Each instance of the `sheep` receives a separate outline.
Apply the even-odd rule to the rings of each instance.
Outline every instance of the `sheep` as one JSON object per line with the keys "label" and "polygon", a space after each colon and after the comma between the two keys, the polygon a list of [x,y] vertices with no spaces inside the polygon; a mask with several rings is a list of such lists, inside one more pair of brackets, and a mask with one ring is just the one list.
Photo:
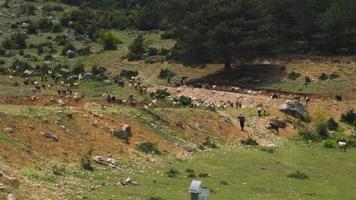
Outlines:
{"label": "sheep", "polygon": [[278,95],[276,94],[272,94],[271,97],[271,99],[278,99]]}
{"label": "sheep", "polygon": [[310,97],[305,97],[305,100],[307,104],[310,103]]}
{"label": "sheep", "polygon": [[346,152],[347,144],[347,142],[339,140],[337,140],[337,144],[339,148],[340,151]]}

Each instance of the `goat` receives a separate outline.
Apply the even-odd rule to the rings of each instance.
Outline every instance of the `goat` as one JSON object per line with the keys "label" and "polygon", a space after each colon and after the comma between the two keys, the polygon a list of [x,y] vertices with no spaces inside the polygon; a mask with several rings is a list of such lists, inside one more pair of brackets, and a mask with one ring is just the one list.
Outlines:
{"label": "goat", "polygon": [[335,97],[336,101],[342,101],[342,96],[340,95],[336,95]]}
{"label": "goat", "polygon": [[346,152],[347,144],[347,142],[339,140],[337,140],[337,144],[339,148],[340,151]]}

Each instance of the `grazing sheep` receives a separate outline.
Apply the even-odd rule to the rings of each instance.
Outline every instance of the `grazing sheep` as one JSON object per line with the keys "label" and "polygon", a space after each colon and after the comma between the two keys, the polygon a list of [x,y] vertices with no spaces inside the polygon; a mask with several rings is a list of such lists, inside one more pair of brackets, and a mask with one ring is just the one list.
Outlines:
{"label": "grazing sheep", "polygon": [[272,94],[271,97],[271,99],[278,99],[278,95],[276,94]]}
{"label": "grazing sheep", "polygon": [[305,97],[305,100],[307,104],[310,103],[310,97]]}
{"label": "grazing sheep", "polygon": [[347,142],[343,141],[337,140],[337,144],[339,148],[340,151],[346,152],[347,144]]}

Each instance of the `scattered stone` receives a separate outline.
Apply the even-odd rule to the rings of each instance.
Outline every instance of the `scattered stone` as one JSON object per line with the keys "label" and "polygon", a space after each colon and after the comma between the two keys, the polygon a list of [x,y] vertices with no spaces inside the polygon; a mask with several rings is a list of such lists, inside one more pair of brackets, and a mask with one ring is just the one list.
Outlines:
{"label": "scattered stone", "polygon": [[42,119],[42,123],[47,124],[49,122],[48,119],[44,118]]}
{"label": "scattered stone", "polygon": [[138,185],[138,183],[132,180],[131,177],[128,177],[128,178],[122,181],[120,181],[118,185],[125,186],[134,185]]}
{"label": "scattered stone", "polygon": [[50,140],[54,142],[58,142],[59,140],[59,139],[55,134],[47,132],[43,133],[41,133],[41,135]]}
{"label": "scattered stone", "polygon": [[5,128],[2,130],[6,133],[14,133],[14,129],[9,127]]}
{"label": "scattered stone", "polygon": [[19,188],[20,183],[19,182],[16,178],[12,177],[11,177],[7,175],[2,171],[0,171],[0,181],[5,183],[6,184],[10,185],[12,187],[17,188],[15,189]]}
{"label": "scattered stone", "polygon": [[110,156],[106,158],[107,157],[99,156],[94,156],[93,159],[96,163],[103,165],[112,167],[116,168],[116,163],[115,159],[114,159],[111,157]]}
{"label": "scattered stone", "polygon": [[177,121],[175,125],[180,128],[183,129],[185,129],[185,127],[183,123],[184,122],[179,121],[178,122]]}
{"label": "scattered stone", "polygon": [[16,196],[13,194],[11,193],[7,195],[7,200],[17,200]]}
{"label": "scattered stone", "polygon": [[286,114],[291,115],[295,117],[303,118],[307,116],[307,111],[303,105],[303,104],[296,100],[288,100],[279,107],[280,111]]}

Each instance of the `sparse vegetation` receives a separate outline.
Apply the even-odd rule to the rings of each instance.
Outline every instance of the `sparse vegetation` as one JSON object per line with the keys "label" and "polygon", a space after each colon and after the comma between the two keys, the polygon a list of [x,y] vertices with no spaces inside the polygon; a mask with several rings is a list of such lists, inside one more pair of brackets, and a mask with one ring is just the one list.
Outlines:
{"label": "sparse vegetation", "polygon": [[287,77],[288,79],[293,80],[293,81],[298,79],[301,75],[300,73],[293,71],[289,73]]}
{"label": "sparse vegetation", "polygon": [[309,175],[308,177],[305,173],[298,171],[297,171],[294,173],[288,174],[287,177],[297,179],[303,180],[305,179],[309,179]]}
{"label": "sparse vegetation", "polygon": [[154,154],[159,155],[163,154],[161,152],[154,143],[150,142],[144,142],[139,144],[138,143],[137,147],[139,150],[147,154]]}

